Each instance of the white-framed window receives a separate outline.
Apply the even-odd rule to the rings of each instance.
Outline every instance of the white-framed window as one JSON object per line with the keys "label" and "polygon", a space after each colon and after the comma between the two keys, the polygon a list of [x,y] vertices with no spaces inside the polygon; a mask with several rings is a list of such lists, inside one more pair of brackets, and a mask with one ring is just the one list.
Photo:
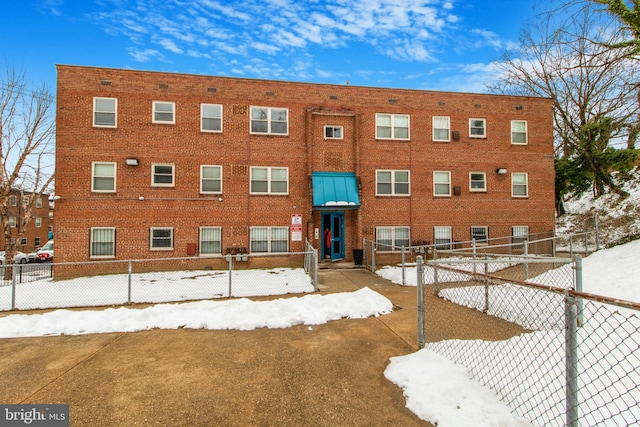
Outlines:
{"label": "white-framed window", "polygon": [[451,173],[448,171],[433,171],[434,187],[434,196],[451,196]]}
{"label": "white-framed window", "polygon": [[521,120],[511,120],[511,143],[518,145],[525,145],[528,143],[527,130],[527,121]]}
{"label": "white-framed window", "polygon": [[112,162],[92,162],[92,192],[116,192],[116,163]]}
{"label": "white-framed window", "polygon": [[390,195],[403,196],[410,195],[410,175],[408,170],[376,170],[376,195]]}
{"label": "white-framed window", "polygon": [[21,244],[22,246],[26,246],[28,243],[28,238],[22,238],[21,240]]}
{"label": "white-framed window", "polygon": [[379,251],[400,251],[404,245],[404,247],[410,247],[410,227],[406,226],[381,226],[376,228],[376,249]]}
{"label": "white-framed window", "polygon": [[488,226],[472,226],[470,231],[471,235],[471,241],[475,240],[476,244],[480,244],[485,245],[488,243]]}
{"label": "white-framed window", "polygon": [[218,104],[206,104],[202,103],[201,106],[201,132],[222,132],[222,118],[223,106]]}
{"label": "white-framed window", "polygon": [[150,250],[173,250],[173,227],[151,227],[150,230]]}
{"label": "white-framed window", "polygon": [[36,217],[35,220],[35,227],[41,227],[42,225],[42,218],[40,217]]}
{"label": "white-framed window", "polygon": [[153,111],[152,122],[160,124],[175,124],[175,102],[159,101],[152,101]]}
{"label": "white-framed window", "polygon": [[288,237],[289,227],[250,227],[250,251],[253,253],[284,253],[288,252]]}
{"label": "white-framed window", "polygon": [[17,223],[16,217],[9,217],[9,226],[13,228],[15,228]]}
{"label": "white-framed window", "polygon": [[410,140],[410,116],[406,114],[392,114],[376,113],[376,139],[389,139]]}
{"label": "white-framed window", "polygon": [[12,206],[17,206],[17,196],[13,195],[10,195],[9,198],[9,205]]}
{"label": "white-framed window", "polygon": [[199,237],[199,241],[200,255],[217,255],[222,253],[222,227],[210,227],[200,227]]}
{"label": "white-framed window", "polygon": [[324,128],[324,139],[337,139],[342,140],[343,138],[343,127],[341,126],[337,126],[325,125]]}
{"label": "white-framed window", "polygon": [[486,138],[486,120],[478,118],[470,118],[469,121],[469,136],[472,138]]}
{"label": "white-framed window", "polygon": [[513,226],[512,229],[512,243],[516,244],[520,244],[528,240],[529,240],[529,227],[527,226]]}
{"label": "white-framed window", "polygon": [[274,167],[251,167],[250,178],[250,194],[288,194],[288,168]]}
{"label": "white-framed window", "polygon": [[30,202],[30,197],[27,195],[23,195],[22,201],[23,203],[23,207],[26,208],[27,208]]}
{"label": "white-framed window", "polygon": [[151,185],[161,187],[174,187],[174,180],[175,164],[152,164],[152,180]]}
{"label": "white-framed window", "polygon": [[48,214],[49,220],[53,220],[54,214],[53,216],[53,212],[50,211]]}
{"label": "white-framed window", "polygon": [[447,250],[451,249],[452,239],[452,226],[434,226],[434,240],[435,248],[439,250]]}
{"label": "white-framed window", "polygon": [[469,188],[470,192],[487,192],[486,181],[486,172],[470,172],[469,177]]}
{"label": "white-framed window", "polygon": [[39,248],[41,243],[41,241],[40,237],[35,237],[34,240],[34,246],[37,248]]}
{"label": "white-framed window", "polygon": [[250,109],[251,118],[250,123],[250,133],[255,134],[265,134],[288,135],[288,108],[283,108],[263,107],[251,106]]}
{"label": "white-framed window", "polygon": [[512,197],[528,197],[528,174],[520,172],[513,172],[512,175]]}
{"label": "white-framed window", "polygon": [[113,227],[92,227],[90,234],[90,258],[111,258],[115,257],[115,235],[116,229]]}
{"label": "white-framed window", "polygon": [[35,207],[38,208],[42,208],[42,200],[41,198],[37,198],[36,200]]}
{"label": "white-framed window", "polygon": [[206,194],[218,194],[222,193],[222,166],[218,165],[201,165],[201,179],[200,192]]}
{"label": "white-framed window", "polygon": [[432,120],[433,128],[433,141],[448,142],[450,141],[450,117],[446,116],[433,116]]}
{"label": "white-framed window", "polygon": [[117,98],[112,98],[94,97],[93,126],[96,127],[100,127],[117,128]]}

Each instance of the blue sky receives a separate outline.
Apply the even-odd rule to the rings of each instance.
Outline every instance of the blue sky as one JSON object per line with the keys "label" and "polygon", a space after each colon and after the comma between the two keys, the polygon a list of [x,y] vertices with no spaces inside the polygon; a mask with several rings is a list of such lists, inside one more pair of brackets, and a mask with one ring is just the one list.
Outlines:
{"label": "blue sky", "polygon": [[32,81],[45,83],[55,91],[55,64],[79,65],[308,82],[467,92],[486,92],[484,82],[493,75],[492,61],[499,60],[504,49],[517,43],[520,30],[536,14],[535,0],[137,0],[4,0],[0,5],[1,63],[23,69]]}

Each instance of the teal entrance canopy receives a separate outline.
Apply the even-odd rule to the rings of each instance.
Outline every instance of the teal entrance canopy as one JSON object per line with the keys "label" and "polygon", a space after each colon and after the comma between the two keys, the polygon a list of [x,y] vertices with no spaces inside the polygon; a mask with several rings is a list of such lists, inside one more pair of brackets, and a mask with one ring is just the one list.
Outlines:
{"label": "teal entrance canopy", "polygon": [[313,206],[314,210],[340,210],[357,209],[360,207],[360,203],[355,173],[345,172],[312,172]]}

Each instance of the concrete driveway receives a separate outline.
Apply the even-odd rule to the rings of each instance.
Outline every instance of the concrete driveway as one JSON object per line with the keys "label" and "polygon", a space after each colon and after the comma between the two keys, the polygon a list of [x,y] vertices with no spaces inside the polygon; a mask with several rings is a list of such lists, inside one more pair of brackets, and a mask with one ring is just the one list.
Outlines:
{"label": "concrete driveway", "polygon": [[383,374],[390,357],[407,354],[417,349],[416,302],[415,289],[396,286],[363,269],[320,270],[320,293],[347,292],[367,286],[391,299],[398,309],[391,314],[377,318],[341,320],[318,326],[299,326],[283,329],[260,329],[252,331],[154,330],[144,332],[0,340],[0,403],[65,403],[70,405],[71,426],[164,426],[168,425],[201,426],[225,425],[254,426],[288,425],[292,426],[383,425],[395,426],[428,425],[405,408],[405,400],[400,389],[385,379]]}

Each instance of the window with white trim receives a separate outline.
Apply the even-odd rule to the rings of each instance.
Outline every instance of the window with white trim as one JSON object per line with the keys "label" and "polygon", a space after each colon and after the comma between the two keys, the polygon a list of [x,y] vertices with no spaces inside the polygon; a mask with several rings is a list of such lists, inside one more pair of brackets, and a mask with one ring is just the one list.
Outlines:
{"label": "window with white trim", "polygon": [[174,187],[174,178],[175,168],[174,164],[152,164],[152,180],[151,185],[159,187]]}
{"label": "window with white trim", "polygon": [[517,145],[525,145],[528,143],[527,132],[527,122],[523,120],[511,120],[511,143]]}
{"label": "window with white trim", "polygon": [[469,177],[469,188],[470,192],[486,192],[487,188],[486,187],[486,172],[470,172]]}
{"label": "window with white trim", "polygon": [[284,253],[288,252],[288,237],[289,227],[250,227],[250,251],[253,253]]}
{"label": "window with white trim", "polygon": [[117,98],[110,98],[94,97],[93,126],[96,127],[104,127],[113,128],[117,127]]}
{"label": "window with white trim", "polygon": [[250,133],[255,134],[265,134],[288,135],[288,109],[286,108],[258,107],[252,106],[250,109],[251,114]]}
{"label": "window with white trim", "polygon": [[157,101],[153,101],[153,111],[152,122],[160,124],[175,124],[175,102]]}
{"label": "window with white trim", "polygon": [[335,126],[325,125],[324,128],[324,139],[339,139],[339,140],[343,139],[343,127],[341,126]]}
{"label": "window with white trim", "polygon": [[434,196],[451,196],[451,173],[448,171],[433,171],[434,185]]}
{"label": "window with white trim", "polygon": [[222,132],[222,118],[223,106],[218,104],[201,104],[201,132]]}
{"label": "window with white trim", "polygon": [[450,142],[450,117],[446,116],[433,116],[432,120],[433,126],[433,141],[446,142]]}
{"label": "window with white trim", "polygon": [[486,245],[488,242],[488,226],[471,226],[471,240],[477,244],[481,244]]}
{"label": "window with white trim", "polygon": [[250,194],[288,194],[288,168],[270,167],[251,167],[250,178]]}
{"label": "window with white trim", "polygon": [[26,246],[28,243],[28,238],[22,238],[21,240],[21,244],[22,246]]}
{"label": "window with white trim", "polygon": [[42,223],[42,218],[40,217],[36,217],[35,220],[35,227],[41,227]]}
{"label": "window with white trim", "polygon": [[221,227],[200,227],[199,235],[199,239],[200,255],[216,255],[222,253],[222,244],[221,239],[222,235],[222,231]]}
{"label": "window with white trim", "polygon": [[150,250],[173,250],[173,228],[169,227],[151,227],[150,230]]}
{"label": "window with white trim", "polygon": [[528,197],[528,173],[513,172],[512,175],[512,197]]}
{"label": "window with white trim", "polygon": [[35,207],[38,208],[42,208],[42,200],[41,198],[37,198],[36,201]]}
{"label": "window with white trim", "polygon": [[376,228],[376,250],[381,251],[400,251],[404,245],[404,247],[410,247],[410,227],[404,226],[398,226],[394,227],[386,226],[381,226]]}
{"label": "window with white trim", "polygon": [[469,121],[469,136],[472,138],[486,138],[486,119],[470,118]]}
{"label": "window with white trim", "polygon": [[529,227],[527,226],[513,226],[512,229],[512,243],[515,244],[520,244],[528,240],[529,240]]}
{"label": "window with white trim", "polygon": [[222,193],[222,166],[216,165],[201,165],[201,179],[200,192],[206,194],[218,194]]}
{"label": "window with white trim", "polygon": [[409,140],[410,136],[410,116],[405,114],[388,114],[376,113],[376,139],[390,139]]}
{"label": "window with white trim", "polygon": [[403,196],[410,195],[410,185],[409,170],[376,170],[376,195],[394,195]]}
{"label": "window with white trim", "polygon": [[90,258],[111,258],[115,257],[115,227],[92,227],[90,235]]}
{"label": "window with white trim", "polygon": [[35,237],[34,240],[34,245],[36,248],[40,247],[41,241],[40,237]]}
{"label": "window with white trim", "polygon": [[92,192],[116,192],[116,163],[112,162],[92,162]]}
{"label": "window with white trim", "polygon": [[434,240],[435,248],[439,250],[450,250],[452,242],[452,226],[434,226]]}
{"label": "window with white trim", "polygon": [[13,195],[10,195],[9,198],[9,205],[12,206],[17,206],[17,196]]}
{"label": "window with white trim", "polygon": [[9,217],[9,227],[15,228],[16,227],[17,221],[16,217]]}
{"label": "window with white trim", "polygon": [[30,196],[26,195],[24,195],[22,200],[24,209],[25,208],[27,208],[30,202]]}

